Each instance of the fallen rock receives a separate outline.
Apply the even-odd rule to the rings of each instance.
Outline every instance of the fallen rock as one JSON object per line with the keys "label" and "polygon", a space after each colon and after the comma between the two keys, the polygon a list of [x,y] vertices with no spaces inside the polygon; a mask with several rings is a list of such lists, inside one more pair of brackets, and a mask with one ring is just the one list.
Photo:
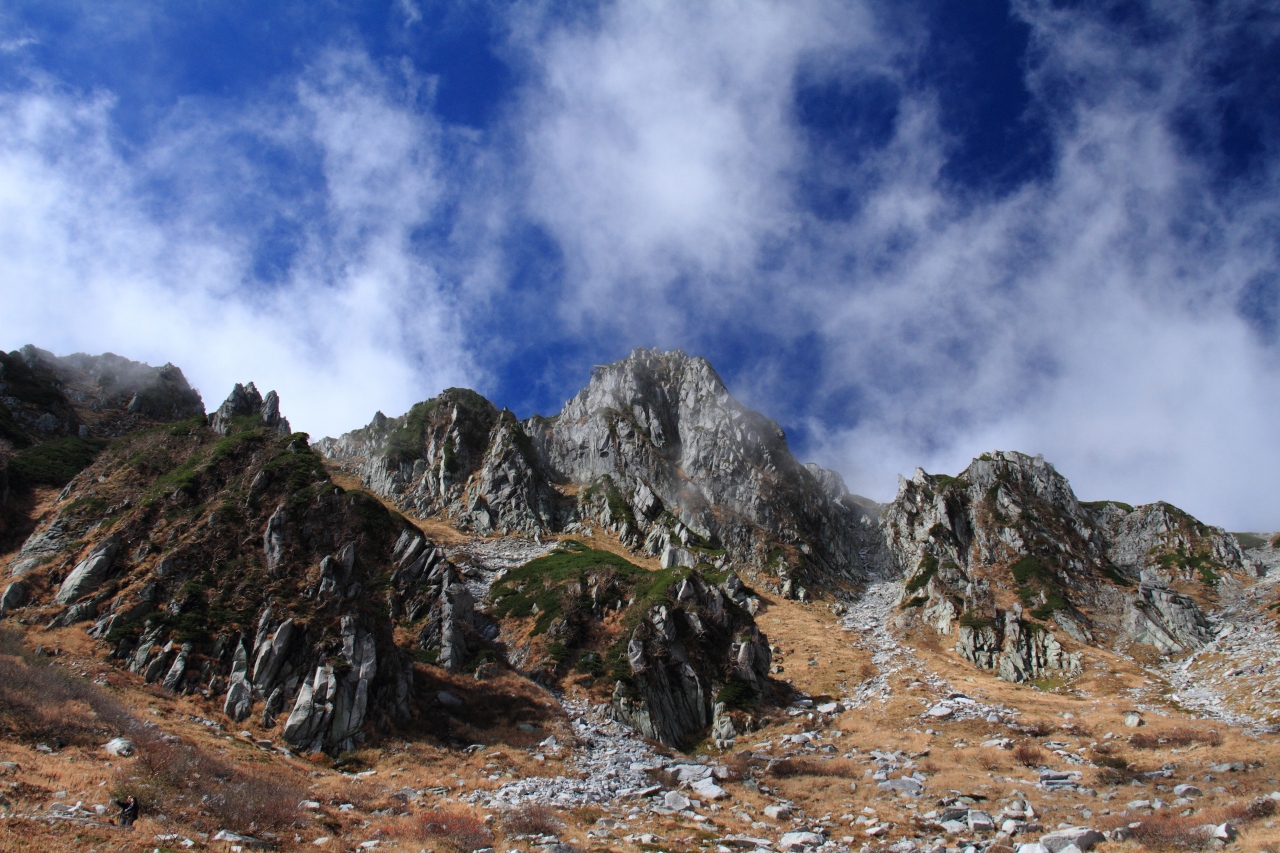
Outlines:
{"label": "fallen rock", "polygon": [[0,598],[0,615],[22,606],[26,601],[28,596],[25,581],[15,580],[6,586],[3,594]]}
{"label": "fallen rock", "polygon": [[923,790],[923,783],[916,779],[911,777],[902,777],[883,781],[878,783],[879,789],[916,794]]}
{"label": "fallen rock", "polygon": [[808,847],[817,847],[823,843],[824,838],[816,833],[805,831],[789,832],[782,835],[778,843],[778,850],[796,853]]}
{"label": "fallen rock", "polygon": [[1126,727],[1138,727],[1144,724],[1141,715],[1137,712],[1130,712],[1125,715],[1123,722]]}
{"label": "fallen rock", "polygon": [[136,746],[131,740],[121,737],[117,737],[104,744],[103,749],[111,755],[122,757],[127,757],[133,755],[136,750]]}
{"label": "fallen rock", "polygon": [[723,788],[718,785],[710,778],[695,781],[690,788],[701,798],[709,800],[719,800],[728,797],[728,792]]}
{"label": "fallen rock", "polygon": [[764,808],[764,815],[768,818],[774,820],[786,820],[791,816],[792,812],[790,807],[786,805],[771,805]]}
{"label": "fallen rock", "polygon": [[1174,793],[1176,797],[1186,797],[1191,798],[1201,796],[1203,792],[1198,787],[1188,784],[1182,784],[1174,787]]}
{"label": "fallen rock", "polygon": [[210,839],[216,841],[221,841],[240,846],[255,849],[273,849],[273,845],[266,841],[250,836],[244,835],[227,830],[221,830]]}
{"label": "fallen rock", "polygon": [[1046,834],[1040,838],[1040,843],[1051,853],[1061,853],[1068,845],[1074,845],[1082,851],[1086,851],[1096,844],[1105,840],[1101,832],[1088,827],[1071,827]]}
{"label": "fallen rock", "polygon": [[677,811],[681,811],[690,808],[692,804],[688,798],[676,791],[670,791],[664,796],[663,803],[666,808]]}
{"label": "fallen rock", "polygon": [[995,826],[993,820],[989,814],[979,810],[969,810],[967,817],[967,823],[970,831],[977,832],[988,832],[993,830]]}

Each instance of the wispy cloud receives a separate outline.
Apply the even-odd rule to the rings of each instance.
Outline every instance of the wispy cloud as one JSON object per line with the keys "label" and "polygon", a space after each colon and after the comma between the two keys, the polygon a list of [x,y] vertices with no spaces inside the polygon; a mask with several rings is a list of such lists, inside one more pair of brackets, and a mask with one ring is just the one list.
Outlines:
{"label": "wispy cloud", "polygon": [[[1280,471],[1277,442],[1280,179],[1276,120],[1235,144],[1220,141],[1267,92],[1267,74],[1239,70],[1240,57],[1275,55],[1280,26],[1262,2],[1136,4],[1125,14],[1022,0],[1012,10],[1030,38],[1023,65],[1028,120],[1043,130],[1043,160],[1012,183],[956,173],[960,140],[947,90],[931,73],[930,4],[735,2],[619,2],[588,9],[517,3],[492,13],[517,85],[478,130],[448,126],[433,109],[437,79],[419,76],[409,57],[377,52],[341,27],[244,101],[206,95],[165,100],[143,132],[122,133],[114,94],[72,91],[44,69],[0,95],[0,266],[5,278],[0,338],[58,349],[104,350],[183,365],[214,405],[234,380],[279,387],[293,422],[318,434],[350,429],[378,408],[394,413],[447,385],[544,380],[567,398],[586,375],[538,374],[562,352],[589,363],[639,345],[679,346],[711,357],[740,395],[766,413],[803,428],[803,453],[842,470],[853,487],[883,499],[914,465],[955,472],[973,455],[998,447],[1045,453],[1089,498],[1170,499],[1210,521],[1241,527],[1280,527],[1270,494]],[[405,2],[390,12],[390,30],[424,36],[433,8]],[[827,96],[837,99],[837,133],[813,119]],[[134,33],[149,12],[121,9]]]}
{"label": "wispy cloud", "polygon": [[[1175,500],[1211,520],[1266,527],[1280,522],[1265,495],[1280,468],[1280,448],[1264,436],[1276,416],[1276,353],[1253,337],[1235,308],[1241,286],[1259,271],[1277,268],[1275,170],[1225,192],[1176,132],[1177,122],[1209,108],[1205,67],[1230,46],[1218,37],[1244,8],[1208,13],[1189,4],[1163,4],[1146,28],[1127,31],[1095,13],[1027,3],[1017,9],[1033,30],[1027,81],[1036,107],[1050,116],[1054,155],[1049,174],[1000,197],[979,196],[943,178],[950,142],[939,120],[936,92],[912,78],[914,48],[865,8],[752,4],[697,7],[619,4],[589,26],[569,27],[538,44],[544,82],[526,100],[533,209],[569,253],[573,291],[563,311],[626,334],[714,347],[731,327],[739,337],[808,342],[820,351],[817,376],[776,368],[768,351],[749,355],[743,377],[755,403],[793,397],[781,384],[803,382],[811,399],[788,415],[802,421],[823,397],[856,399],[844,422],[818,417],[806,425],[819,440],[809,449],[877,498],[892,495],[894,474],[919,464],[954,471],[975,454],[1000,446],[1046,453],[1088,496]],[[796,201],[794,171],[820,158],[789,111],[799,70],[815,68],[820,76],[889,79],[900,93],[892,137],[843,167],[855,197],[848,217],[822,218]]]}
{"label": "wispy cloud", "polygon": [[[438,212],[440,129],[359,53],[332,52],[317,58],[304,77],[283,95],[228,112],[217,104],[186,104],[143,151],[125,151],[113,132],[111,97],[77,98],[46,85],[0,98],[0,264],[9,283],[0,324],[0,338],[59,350],[113,350],[135,358],[179,363],[213,407],[237,380],[278,388],[294,424],[321,434],[342,431],[366,421],[376,408],[402,408],[447,384],[472,381],[478,373],[462,347],[451,296],[430,260],[414,249],[414,230],[427,226]],[[264,241],[264,230],[284,233],[278,246]],[[282,268],[264,284],[263,266],[274,263]]]}

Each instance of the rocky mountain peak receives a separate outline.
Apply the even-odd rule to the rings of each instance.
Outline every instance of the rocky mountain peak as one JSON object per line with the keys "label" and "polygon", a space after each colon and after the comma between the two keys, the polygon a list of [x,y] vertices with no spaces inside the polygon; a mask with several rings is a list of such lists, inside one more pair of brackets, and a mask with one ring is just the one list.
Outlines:
{"label": "rocky mountain peak", "polygon": [[20,446],[58,435],[112,437],[148,421],[175,421],[204,415],[204,405],[198,392],[191,388],[181,370],[172,364],[155,367],[108,353],[95,356],[79,353],[61,357],[29,344],[17,351],[0,355],[0,437]]}
{"label": "rocky mountain peak", "polygon": [[242,428],[265,426],[273,429],[281,435],[288,435],[292,431],[287,419],[281,415],[278,394],[272,389],[264,399],[252,381],[246,385],[236,384],[228,397],[209,418],[209,425],[217,433],[226,436],[238,425]]}
{"label": "rocky mountain peak", "polygon": [[[1221,575],[1246,569],[1235,538],[1165,503],[1135,508],[1112,500],[1081,505],[1066,478],[1041,457],[997,450],[979,457],[957,476],[931,475],[918,468],[911,480],[900,479],[898,495],[883,516],[882,528],[889,552],[907,579],[902,604],[941,634],[957,633],[957,648],[966,659],[1016,681],[1037,676],[1037,660],[1057,660],[1055,666],[1071,668],[1070,660],[1027,645],[1025,639],[1057,643],[1052,635],[1027,634],[1026,622],[1041,631],[1051,625],[1078,642],[1146,643],[1168,654],[1197,648],[1209,639],[1206,621],[1191,593],[1209,596]],[[999,602],[998,589],[1014,589],[1019,599],[1010,610]]]}
{"label": "rocky mountain peak", "polygon": [[838,474],[800,463],[792,456],[780,425],[736,401],[708,361],[679,352],[637,349],[627,359],[594,368],[589,382],[554,418],[533,417],[521,423],[474,392],[453,388],[396,418],[376,418],[368,427],[316,445],[326,456],[350,468],[368,487],[402,507],[423,514],[444,514],[465,529],[477,531],[561,531],[594,522],[612,531],[631,547],[679,565],[732,560],[752,571],[764,571],[796,595],[804,584],[838,576],[857,577],[871,570],[879,559],[874,514],[849,494]]}

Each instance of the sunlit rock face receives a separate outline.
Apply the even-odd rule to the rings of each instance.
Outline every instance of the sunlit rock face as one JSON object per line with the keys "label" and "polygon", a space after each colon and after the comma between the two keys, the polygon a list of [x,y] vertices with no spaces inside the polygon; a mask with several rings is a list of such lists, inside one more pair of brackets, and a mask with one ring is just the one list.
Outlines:
{"label": "sunlit rock face", "polygon": [[1196,649],[1211,638],[1208,623],[1193,597],[1173,587],[1210,589],[1222,575],[1243,572],[1247,566],[1232,535],[1205,525],[1165,503],[1134,508],[1117,502],[1079,503],[1067,480],[1042,458],[1006,451],[982,455],[957,476],[931,475],[918,468],[911,480],[900,479],[898,494],[885,510],[881,523],[887,554],[906,580],[900,604],[906,619],[919,619],[941,634],[956,634],[957,650],[975,665],[996,670],[1009,680],[1024,681],[1078,669],[1078,662],[1062,650],[1053,630],[1081,643],[1148,644],[1167,654]]}
{"label": "sunlit rock face", "polygon": [[351,468],[370,489],[419,514],[443,514],[464,529],[480,532],[548,532],[595,524],[616,532],[625,543],[656,556],[679,548],[695,561],[727,560],[751,571],[767,570],[790,594],[801,595],[804,584],[835,577],[860,578],[882,561],[874,516],[848,493],[838,475],[796,461],[778,424],[738,403],[705,359],[641,349],[622,361],[595,369],[591,382],[553,418],[533,417],[521,423],[472,392],[452,389],[393,420],[379,415],[366,428],[318,444],[323,454]]}

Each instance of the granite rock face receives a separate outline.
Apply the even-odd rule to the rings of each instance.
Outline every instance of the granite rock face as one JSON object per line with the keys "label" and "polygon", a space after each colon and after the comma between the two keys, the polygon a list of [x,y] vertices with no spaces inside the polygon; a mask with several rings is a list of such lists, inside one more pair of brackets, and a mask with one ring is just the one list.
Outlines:
{"label": "granite rock face", "polygon": [[[1042,458],[1011,452],[996,452],[977,458],[957,477],[930,475],[919,469],[910,480],[900,479],[898,495],[884,513],[881,524],[887,551],[906,581],[899,606],[941,634],[957,633],[957,649],[967,660],[1017,682],[1078,669],[1078,657],[1063,650],[1055,631],[1079,643],[1147,643],[1168,654],[1196,649],[1210,638],[1208,623],[1192,598],[1171,588],[1177,582],[1207,582],[1219,572],[1238,572],[1245,568],[1239,548],[1230,534],[1206,526],[1166,503],[1134,508],[1113,502],[1084,505],[1077,500],[1067,480]],[[997,610],[992,583],[1014,589],[1021,601],[1010,610]]]}
{"label": "granite rock face", "polygon": [[880,554],[874,518],[847,494],[838,475],[801,465],[791,454],[779,424],[735,401],[709,363],[677,351],[666,353],[640,349],[618,363],[596,368],[589,384],[552,420],[530,420],[525,423],[545,468],[558,479],[588,487],[595,483],[605,498],[595,516],[642,541],[645,552],[658,555],[670,544],[725,550],[726,561],[756,570],[766,569],[797,586],[833,577],[860,578],[873,571]]}
{"label": "granite rock face", "polygon": [[1148,644],[1167,654],[1181,653],[1199,648],[1212,639],[1213,632],[1206,617],[1190,597],[1176,592],[1162,585],[1144,582],[1139,587],[1138,593],[1129,602],[1125,615],[1124,631],[1133,641]]}
{"label": "granite rock face", "polygon": [[252,419],[252,426],[263,426],[273,430],[282,435],[290,435],[291,429],[288,420],[280,414],[279,398],[275,391],[270,391],[264,398],[251,381],[246,387],[237,383],[228,397],[214,413],[209,416],[209,426],[220,435],[227,436],[237,423],[237,419]]}
{"label": "granite rock face", "polygon": [[630,633],[625,652],[630,678],[617,681],[613,695],[614,714],[646,736],[673,747],[684,747],[718,721],[722,732],[727,721],[723,708],[717,709],[717,691],[728,683],[744,699],[758,698],[765,690],[771,659],[768,641],[751,619],[735,606],[730,595],[693,573],[671,590],[671,604],[654,605]]}
{"label": "granite rock face", "polygon": [[1222,529],[1204,524],[1178,508],[1162,501],[1134,508],[1111,500],[1090,506],[1091,514],[1101,530],[1107,543],[1107,557],[1118,567],[1135,576],[1146,572],[1167,583],[1173,580],[1198,581],[1207,576],[1202,573],[1218,570],[1241,571],[1246,569],[1247,560],[1236,538]]}
{"label": "granite rock face", "polygon": [[61,436],[115,436],[147,422],[173,422],[204,415],[204,407],[199,394],[189,386],[181,370],[170,363],[157,368],[109,353],[93,356],[81,353],[60,357],[29,344],[11,354],[0,353],[0,402],[13,422],[13,429],[33,440]]}
{"label": "granite rock face", "polygon": [[[5,607],[57,607],[51,626],[91,621],[86,627],[91,636],[112,640],[111,658],[169,693],[203,695],[237,723],[260,711],[266,728],[288,717],[286,741],[299,749],[339,752],[360,744],[371,726],[383,729],[409,719],[413,661],[393,640],[399,614],[422,609],[434,595],[422,580],[446,564],[434,546],[365,492],[346,493],[331,482],[319,456],[290,433],[274,393],[261,399],[252,385],[237,388],[209,424],[195,418],[170,428],[138,430],[122,437],[68,485],[52,503],[48,522],[31,534],[9,568],[31,596],[8,595]],[[59,580],[56,595],[42,593]]]}
{"label": "granite rock face", "polygon": [[322,454],[352,469],[368,488],[405,510],[422,515],[445,515],[459,528],[484,535],[495,532],[528,533],[560,529],[568,514],[561,509],[558,495],[544,476],[525,432],[510,412],[496,410],[490,402],[471,391],[451,388],[438,397],[416,405],[405,415],[391,420],[379,413],[369,425],[337,439],[324,439],[315,445]]}
{"label": "granite rock face", "polygon": [[[752,572],[768,571],[787,595],[801,597],[804,585],[837,578],[859,579],[884,563],[873,513],[846,490],[838,474],[797,463],[778,424],[736,402],[707,361],[680,353],[636,350],[628,359],[596,369],[590,383],[553,418],[533,417],[521,423],[472,392],[454,388],[393,420],[379,414],[366,428],[316,444],[320,452],[351,470],[373,491],[420,515],[444,515],[461,529],[481,533],[583,532],[595,524],[616,533],[625,544],[655,556],[677,547],[695,561],[732,563]],[[557,488],[578,494],[576,502]]]}

